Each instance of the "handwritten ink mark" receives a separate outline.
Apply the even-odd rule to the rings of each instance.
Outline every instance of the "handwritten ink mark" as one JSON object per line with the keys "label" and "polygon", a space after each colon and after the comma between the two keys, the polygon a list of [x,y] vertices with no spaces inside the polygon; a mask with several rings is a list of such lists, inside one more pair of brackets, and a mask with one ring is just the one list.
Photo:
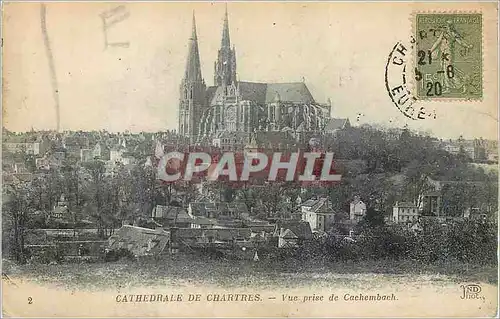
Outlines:
{"label": "handwritten ink mark", "polygon": [[49,66],[51,81],[53,96],[55,104],[56,114],[56,122],[57,132],[61,131],[60,130],[60,105],[59,96],[58,83],[56,74],[53,54],[51,48],[47,30],[46,17],[46,7],[44,3],[41,3],[40,18],[41,16],[41,28]]}
{"label": "handwritten ink mark", "polygon": [[128,41],[118,42],[109,42],[108,37],[108,30],[117,24],[129,18],[130,14],[124,5],[120,5],[120,6],[104,12],[100,14],[102,21],[103,25],[102,29],[104,34],[105,50],[109,47],[116,47],[127,48],[131,45]]}

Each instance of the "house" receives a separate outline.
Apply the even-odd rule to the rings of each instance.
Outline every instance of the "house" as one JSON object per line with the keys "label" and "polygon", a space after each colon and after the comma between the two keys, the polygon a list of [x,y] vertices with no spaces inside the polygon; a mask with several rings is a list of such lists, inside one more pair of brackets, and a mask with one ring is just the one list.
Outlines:
{"label": "house", "polygon": [[217,225],[217,221],[213,219],[208,218],[203,216],[195,216],[194,223],[195,224],[199,226],[195,228],[209,229],[212,228],[216,225]]}
{"label": "house", "polygon": [[216,147],[224,151],[230,151],[243,150],[248,139],[248,134],[244,132],[238,132],[228,131],[224,130],[217,133],[212,140],[212,146]]}
{"label": "house", "polygon": [[170,232],[160,229],[153,229],[138,227],[136,226],[124,225],[113,234],[108,240],[108,249],[111,250],[126,249],[133,253],[136,256],[158,255],[166,252],[165,248],[167,247],[170,241]]}
{"label": "house", "polygon": [[251,230],[246,228],[221,228],[219,229],[215,229],[216,231],[216,240],[220,242],[230,243],[243,242],[250,240],[251,236]]}
{"label": "house", "polygon": [[302,220],[308,223],[313,232],[316,231],[325,231],[329,229],[334,222],[335,214],[332,208],[331,202],[326,198],[321,198],[316,200],[309,200],[305,202],[301,206]]}
{"label": "house", "polygon": [[68,207],[68,203],[65,198],[64,194],[62,194],[59,200],[55,206],[51,214],[50,215],[51,218],[55,219],[59,219],[70,220],[71,218],[71,212],[70,212]]}
{"label": "house", "polygon": [[215,228],[211,229],[191,228],[172,228],[172,243],[181,246],[189,247],[193,248],[198,247],[205,247],[212,244],[215,245],[224,245],[240,243],[245,243],[250,241],[252,233],[250,229],[244,228]]}
{"label": "house", "polygon": [[275,225],[271,224],[270,223],[266,221],[257,220],[253,219],[255,220],[245,220],[243,223],[244,227],[251,229],[252,233],[263,233],[261,232],[267,233],[271,233],[274,231]]}
{"label": "house", "polygon": [[288,220],[279,220],[276,224],[274,229],[273,236],[277,241],[277,246],[281,248],[282,247],[287,247],[291,246],[300,245],[305,241],[311,240],[313,236],[311,229],[310,224],[304,221]]}
{"label": "house", "polygon": [[[16,178],[14,174],[10,174],[4,171],[3,173],[2,171],[2,184],[5,189],[6,184],[7,185],[14,185],[19,184],[19,180]],[[5,201],[5,198],[4,199]]]}
{"label": "house", "polygon": [[19,174],[29,173],[28,172],[28,170],[24,162],[18,162],[14,163],[14,173]]}
{"label": "house", "polygon": [[89,149],[89,141],[88,137],[75,135],[76,136],[68,136],[64,137],[63,142],[63,147],[68,155],[71,157],[75,157],[76,158],[80,157],[80,150],[83,149]]}
{"label": "house", "polygon": [[45,156],[42,158],[36,158],[35,161],[35,165],[38,171],[39,170],[50,170],[50,160]]}
{"label": "house", "polygon": [[219,218],[224,219],[240,219],[244,216],[248,216],[249,215],[247,207],[243,202],[234,202],[228,203],[222,202],[218,204]]}
{"label": "house", "polygon": [[93,158],[100,159],[105,161],[110,160],[110,150],[105,143],[96,143],[93,149],[92,150],[92,154]]}
{"label": "house", "polygon": [[294,248],[299,246],[299,237],[293,233],[293,231],[289,229],[280,228],[278,236],[278,248]]}
{"label": "house", "polygon": [[415,204],[406,202],[398,202],[394,205],[393,209],[391,221],[396,223],[409,222],[415,222],[419,220],[419,208]]}
{"label": "house", "polygon": [[94,158],[93,154],[93,150],[89,149],[80,149],[80,161],[83,162],[89,162],[93,160]]}
{"label": "house", "polygon": [[355,196],[353,201],[350,204],[350,221],[353,223],[357,223],[363,219],[366,213],[366,203],[362,202],[359,196]]}
{"label": "house", "polygon": [[325,133],[330,134],[334,134],[341,130],[348,128],[351,126],[348,118],[331,118],[326,125],[325,130],[324,128]]}
{"label": "house", "polygon": [[176,206],[170,206],[158,205],[153,209],[152,214],[153,219],[165,226],[188,228],[200,228],[200,225],[195,222],[195,218],[187,212],[184,208]]}
{"label": "house", "polygon": [[35,155],[39,155],[41,153],[40,150],[40,142],[6,142],[1,144],[5,151],[16,152],[24,152],[27,154]]}
{"label": "house", "polygon": [[229,203],[225,202],[214,203],[208,202],[193,202],[188,205],[187,211],[190,215],[195,216],[201,216],[209,218],[214,218],[230,220],[239,219],[245,218],[249,216],[248,209],[246,205],[242,202],[233,202]]}
{"label": "house", "polygon": [[14,173],[14,168],[15,162],[13,159],[4,157],[2,159],[2,169],[4,173]]}
{"label": "house", "polygon": [[112,162],[121,162],[122,158],[124,152],[123,149],[115,147],[110,150],[110,159],[108,159]]}
{"label": "house", "polygon": [[214,218],[218,217],[218,211],[217,207],[215,203],[207,202],[190,202],[187,209],[189,214],[193,215],[194,216],[201,216],[209,218]]}
{"label": "house", "polygon": [[444,141],[442,144],[442,148],[446,151],[454,155],[458,155],[462,149],[469,159],[473,159],[477,158],[478,154],[475,152],[479,151],[478,147],[475,147],[474,142],[473,140],[465,140],[461,138],[457,139],[459,140],[454,140]]}

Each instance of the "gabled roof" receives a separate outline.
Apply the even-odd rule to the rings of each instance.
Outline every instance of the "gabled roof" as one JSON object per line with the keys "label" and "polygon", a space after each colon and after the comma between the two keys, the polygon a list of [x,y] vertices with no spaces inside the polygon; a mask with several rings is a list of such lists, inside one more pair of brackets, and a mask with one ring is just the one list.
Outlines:
{"label": "gabled roof", "polygon": [[253,101],[260,104],[264,104],[266,101],[267,83],[245,82],[238,82],[238,88],[241,99],[244,100]]}
{"label": "gabled roof", "polygon": [[261,104],[269,103],[278,100],[283,102],[304,103],[314,103],[314,100],[305,83],[301,82],[287,83],[268,83],[246,82],[239,81],[238,84],[238,88],[241,99],[255,102]]}
{"label": "gabled roof", "polygon": [[232,202],[227,204],[227,208],[230,212],[231,211],[239,213],[248,213],[248,210],[246,204],[241,202]]}
{"label": "gabled roof", "polygon": [[196,216],[195,219],[194,223],[200,225],[213,225],[217,224],[217,222],[216,220],[207,218],[203,216]]}
{"label": "gabled roof", "polygon": [[349,120],[346,118],[331,118],[329,122],[327,124],[325,128],[325,131],[333,131],[341,129],[343,129],[349,125]]}
{"label": "gabled roof", "polygon": [[283,233],[282,235],[281,233],[281,237],[285,239],[298,239],[298,235],[297,237],[290,229],[286,229]]}
{"label": "gabled roof", "polygon": [[175,206],[169,206],[157,205],[154,210],[153,213],[153,217],[158,218],[164,218],[168,219],[175,220],[178,222],[190,222],[194,221],[194,218],[193,218],[188,214],[184,208]]}
{"label": "gabled roof", "polygon": [[236,239],[246,239],[246,240],[250,239],[251,235],[251,230],[247,228],[225,228],[227,229],[221,228],[223,229],[216,229],[217,234],[216,236],[217,240],[228,241]]}
{"label": "gabled roof", "polygon": [[274,236],[279,236],[280,230],[282,227],[284,230],[288,229],[292,231],[299,239],[307,240],[312,239],[312,231],[310,226],[307,222],[299,220],[281,220],[276,223],[275,233],[274,231]]}
{"label": "gabled roof", "polygon": [[161,229],[156,230],[128,225],[124,225],[119,229],[108,239],[109,249],[116,249],[123,248],[127,249],[136,255],[160,254],[165,249],[170,239],[170,233]]}
{"label": "gabled roof", "polygon": [[328,198],[320,198],[314,203],[310,210],[310,212],[316,212],[320,213],[323,212],[333,213],[332,205]]}
{"label": "gabled roof", "polygon": [[317,200],[315,199],[310,199],[306,201],[301,204],[300,206],[311,207],[315,204]]}
{"label": "gabled roof", "polygon": [[266,98],[266,102],[270,102],[274,101],[278,95],[280,101],[288,102],[303,103],[314,103],[314,100],[312,96],[305,83],[301,82],[296,82],[294,83],[269,83],[267,87]]}

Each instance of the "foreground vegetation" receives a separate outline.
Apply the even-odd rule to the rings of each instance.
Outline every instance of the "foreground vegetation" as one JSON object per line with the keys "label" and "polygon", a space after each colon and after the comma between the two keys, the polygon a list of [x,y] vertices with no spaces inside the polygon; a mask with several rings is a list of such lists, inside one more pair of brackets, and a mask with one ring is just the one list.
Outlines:
{"label": "foreground vegetation", "polygon": [[403,261],[385,260],[354,262],[337,262],[333,263],[321,261],[309,262],[298,261],[286,262],[263,260],[256,262],[225,260],[216,260],[199,257],[177,255],[158,258],[147,258],[134,261],[126,260],[110,263],[70,263],[54,265],[37,265],[33,264],[19,265],[4,261],[4,272],[14,280],[21,278],[40,283],[75,288],[97,289],[108,288],[152,287],[164,286],[205,285],[225,287],[257,287],[262,288],[283,287],[292,288],[307,285],[329,285],[336,286],[366,283],[370,284],[382,283],[387,284],[392,280],[408,280],[408,284],[424,280],[437,284],[441,281],[459,283],[467,281],[497,284],[497,266],[445,262],[426,264],[413,261]]}

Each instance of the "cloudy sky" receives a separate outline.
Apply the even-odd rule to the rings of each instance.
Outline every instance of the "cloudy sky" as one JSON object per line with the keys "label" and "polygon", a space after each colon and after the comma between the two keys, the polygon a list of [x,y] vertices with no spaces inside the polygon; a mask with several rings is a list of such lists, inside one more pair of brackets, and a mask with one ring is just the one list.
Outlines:
{"label": "cloudy sky", "polygon": [[[496,138],[498,125],[497,8],[495,3],[472,4],[350,3],[228,3],[231,42],[236,49],[239,80],[267,82],[298,82],[304,79],[316,100],[322,102],[332,99],[332,117],[349,117],[351,122],[383,124],[393,126],[409,125],[413,129],[430,132],[443,138],[466,137]],[[62,129],[154,131],[177,128],[177,111],[180,81],[184,70],[193,9],[196,17],[203,76],[208,86],[213,84],[213,66],[220,43],[224,3],[123,3],[126,17],[107,31],[108,42],[129,42],[129,47],[106,47],[101,14],[118,7],[118,3],[46,3],[46,25],[54,60],[59,96]],[[412,33],[411,13],[420,10],[474,10],[483,12],[484,96],[482,101],[419,102],[428,109],[436,110],[436,118],[416,121],[405,118],[391,102],[385,88],[384,70],[388,55],[397,41],[407,41]],[[56,125],[55,107],[48,61],[41,29],[40,3],[9,3],[4,5],[3,106],[3,123],[9,129],[19,131],[33,129],[54,129]]]}

